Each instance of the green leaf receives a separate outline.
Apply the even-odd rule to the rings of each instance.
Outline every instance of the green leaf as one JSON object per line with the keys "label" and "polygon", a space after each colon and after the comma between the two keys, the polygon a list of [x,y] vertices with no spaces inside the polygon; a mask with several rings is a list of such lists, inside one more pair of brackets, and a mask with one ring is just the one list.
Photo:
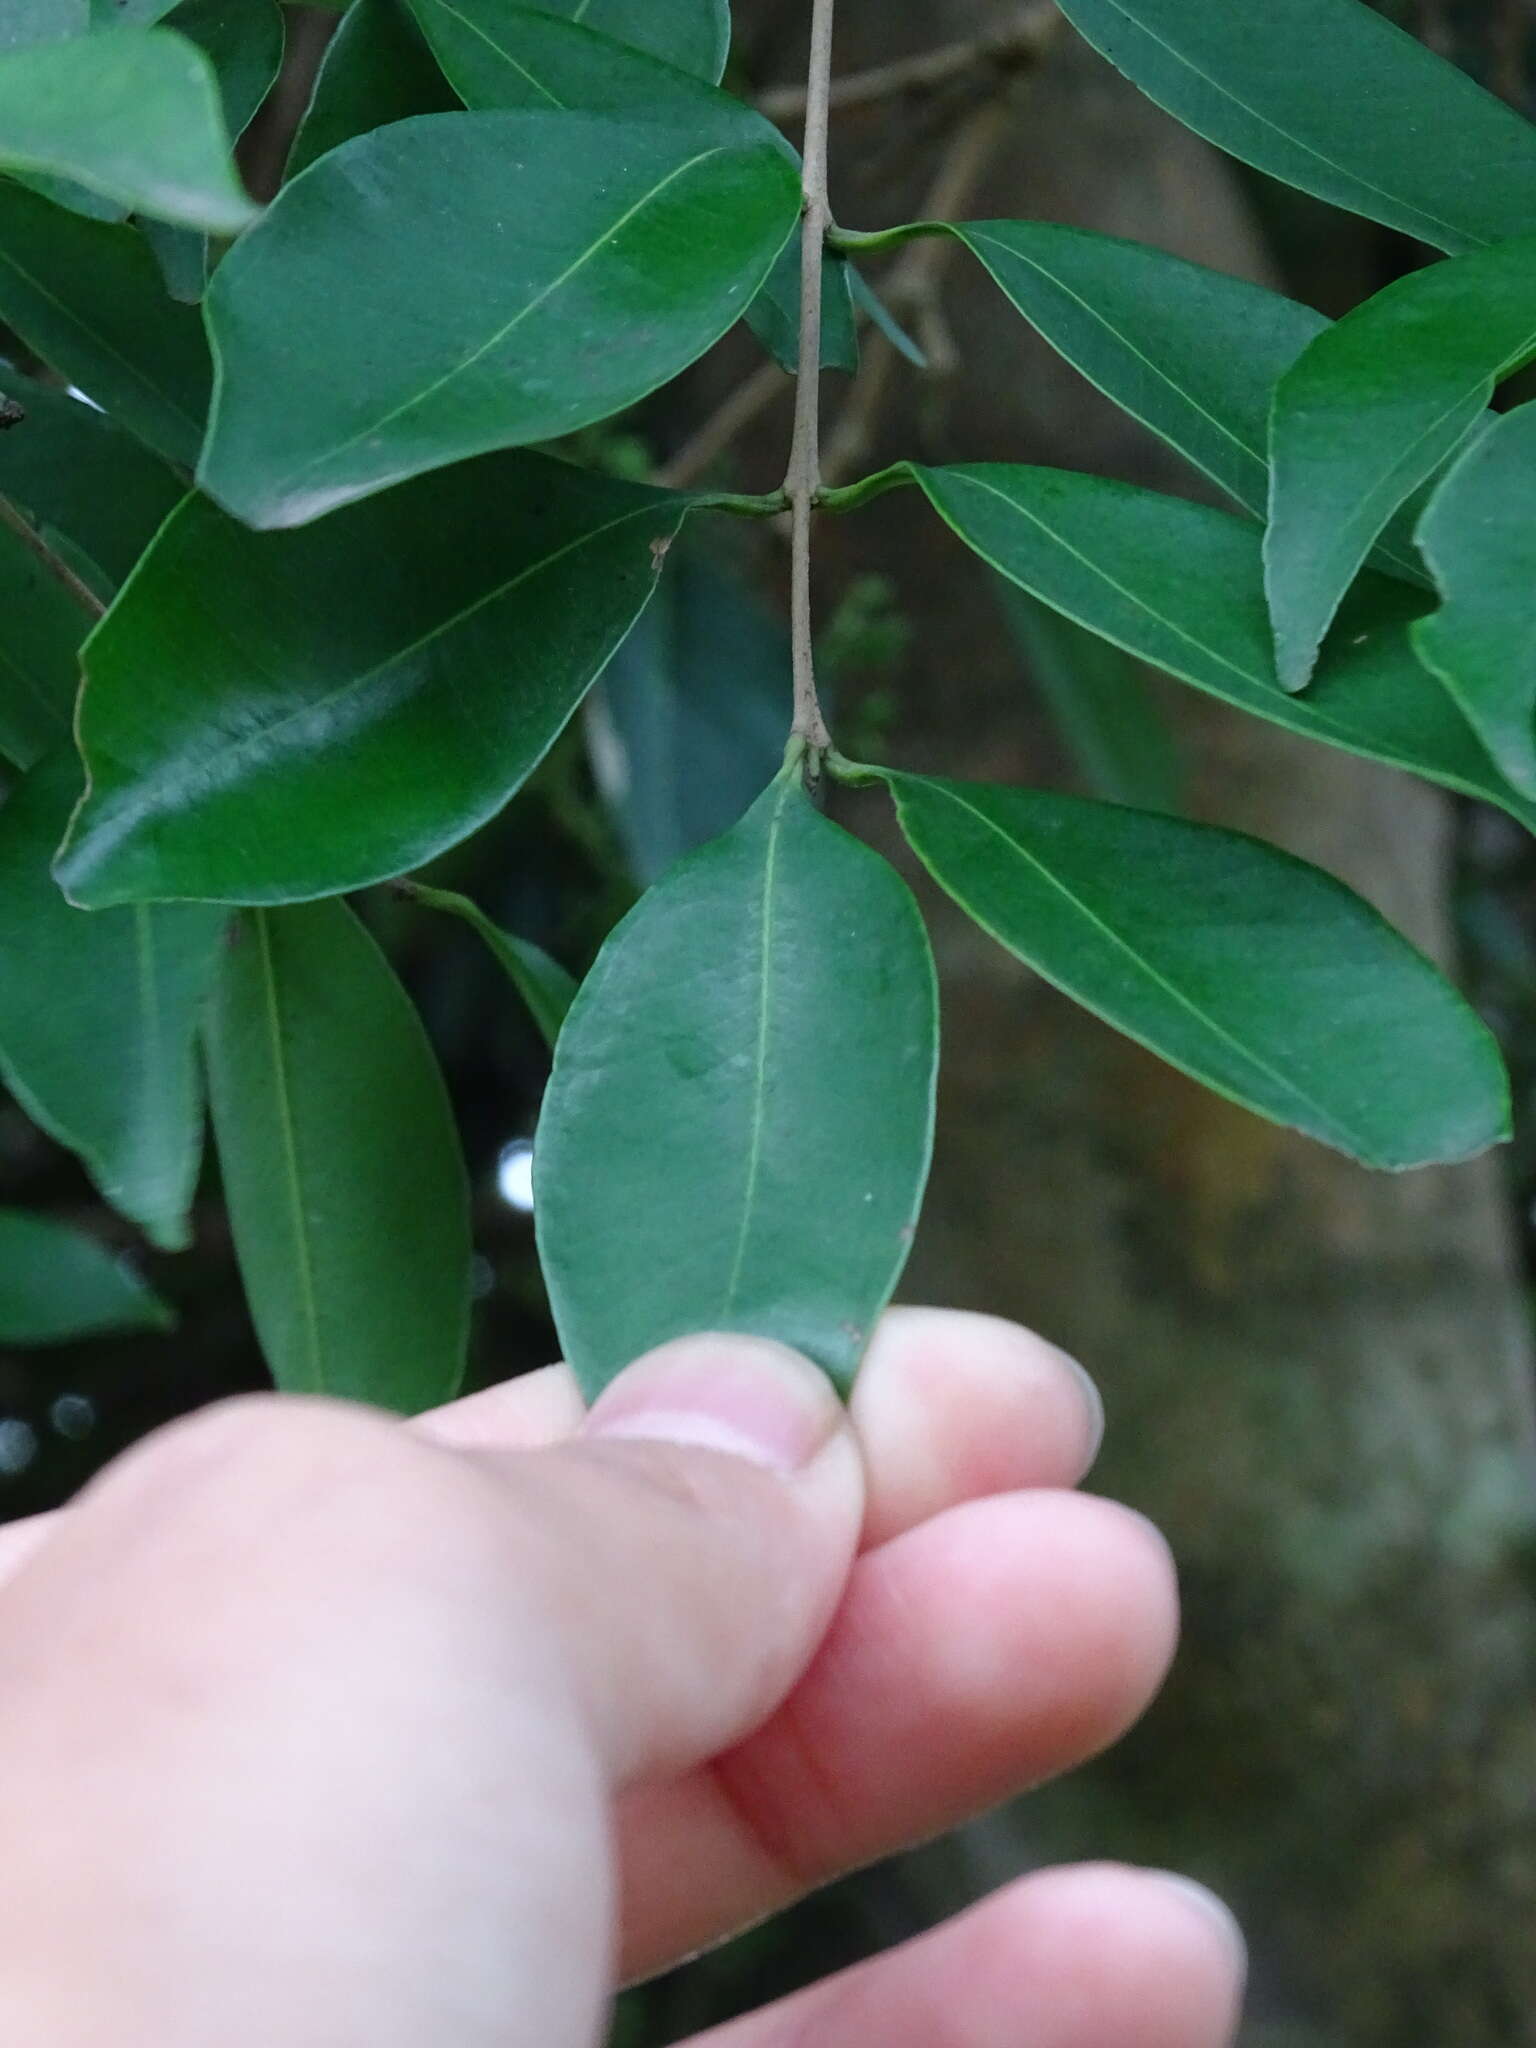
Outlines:
{"label": "green leaf", "polygon": [[601,112],[699,127],[700,133],[734,138],[748,132],[769,132],[786,158],[793,155],[783,137],[733,97],[716,90],[713,83],[583,15],[564,21],[559,10],[495,0],[411,0],[411,5],[446,77],[467,106],[475,109]]}
{"label": "green leaf", "polygon": [[1337,605],[1385,522],[1479,424],[1497,383],[1536,353],[1536,238],[1527,238],[1424,269],[1394,283],[1315,339],[1276,386],[1272,421],[1270,526],[1265,545],[1266,585],[1276,635],[1279,677],[1286,688],[1303,689]]}
{"label": "green leaf", "polygon": [[79,763],[63,749],[31,770],[0,808],[0,1074],[27,1114],[46,1132],[78,1154],[106,1199],[163,1247],[176,1249],[188,1242],[186,1217],[201,1157],[202,1114],[193,1053],[193,1032],[215,965],[226,914],[211,906],[143,906],[93,915],[70,907],[49,874],[48,864],[80,788]]}
{"label": "green leaf", "polygon": [[411,1413],[453,1398],[462,1378],[467,1330],[470,1239],[465,1169],[441,1073],[415,1010],[371,937],[343,903],[327,903],[245,916],[225,957],[205,1031],[215,1135],[239,1263],[257,1331],[274,1380],[285,1391],[326,1394]]}
{"label": "green leaf", "polygon": [[606,670],[594,706],[592,760],[602,792],[613,810],[634,872],[643,885],[655,882],[679,857],[730,829],[750,806],[782,761],[791,692],[791,649],[782,621],[711,564],[700,549],[682,546],[651,603]]}
{"label": "green leaf", "polygon": [[291,178],[335,147],[373,129],[418,115],[453,111],[459,103],[441,73],[425,39],[403,0],[353,0],[325,51],[310,101],[289,154],[286,175]]}
{"label": "green leaf", "polygon": [[[799,357],[801,251],[798,237],[792,237],[782,250],[761,290],[746,311],[745,321],[762,346],[790,375],[796,373]],[[853,374],[859,366],[859,344],[853,309],[850,265],[831,254],[824,256],[822,266],[822,308],[821,367]]]}
{"label": "green leaf", "polygon": [[208,57],[216,78],[225,125],[230,136],[238,138],[245,132],[276,81],[284,55],[285,27],[279,0],[181,0],[162,16],[163,26],[184,36]]}
{"label": "green leaf", "polygon": [[897,352],[917,370],[926,370],[929,366],[928,357],[916,341],[896,319],[875,289],[851,263],[848,267],[847,285],[856,311],[862,311]]}
{"label": "green leaf", "polygon": [[176,5],[176,0],[89,0],[92,27],[96,29],[125,27],[148,27],[160,21]]}
{"label": "green leaf", "polygon": [[184,38],[164,29],[124,30],[105,36],[39,44],[0,55],[0,169],[65,177],[118,204],[162,219],[221,233],[236,233],[257,216],[234,171],[215,75],[205,56]]}
{"label": "green leaf", "polygon": [[425,906],[458,917],[475,929],[511,980],[549,1046],[553,1047],[577,989],[576,980],[541,948],[502,929],[471,900],[461,894],[416,883],[406,883],[407,894]]}
{"label": "green leaf", "polygon": [[1536,404],[1527,404],[1503,416],[1455,464],[1433,498],[1418,533],[1445,601],[1440,610],[1416,624],[1413,637],[1421,658],[1442,679],[1508,780],[1526,796],[1536,798],[1536,481]]}
{"label": "green leaf", "polygon": [[[641,49],[714,84],[723,74],[730,43],[729,0],[543,0],[544,10]],[[489,27],[510,11],[501,0],[456,0],[467,16]]]}
{"label": "green leaf", "polygon": [[297,525],[418,473],[481,451],[564,435],[637,401],[695,359],[740,316],[793,227],[800,202],[794,166],[759,118],[742,109],[740,138],[705,141],[692,129],[578,113],[482,113],[418,117],[343,144],[294,181],[219,266],[205,303],[220,374],[200,479],[214,497],[254,527]]}
{"label": "green leaf", "polygon": [[1110,480],[1051,469],[988,464],[911,471],[943,518],[990,565],[1064,615],[1183,682],[1291,730],[1493,802],[1536,830],[1536,808],[1505,784],[1442,685],[1419,664],[1407,639],[1408,626],[1424,602],[1421,595],[1385,580],[1366,579],[1348,604],[1306,696],[1292,696],[1280,688],[1264,600],[1260,530],[1231,515]]}
{"label": "green leaf", "polygon": [[1375,1167],[1398,1169],[1473,1156],[1509,1135],[1508,1083],[1496,1044],[1485,1026],[1428,960],[1336,879],[1256,839],[1199,824],[1040,791],[958,783],[878,770],[894,791],[903,832],[936,881],[994,938],[1076,1001],[1215,1091]]}
{"label": "green leaf", "polygon": [[446,849],[499,810],[543,757],[652,592],[662,556],[690,501],[686,497],[584,473],[542,456],[496,456],[422,479],[298,532],[252,536],[197,496],[183,504],[87,644],[79,736],[92,783],[58,867],[70,895],[93,906],[166,897],[266,904],[325,895],[394,876]]}
{"label": "green leaf", "polygon": [[79,683],[79,648],[88,622],[85,613],[17,535],[0,526],[0,755],[24,769],[70,737],[72,711]]}
{"label": "green leaf", "polygon": [[1311,309],[1256,285],[1136,243],[1046,222],[986,221],[959,225],[947,230],[971,250],[1022,315],[1060,354],[1118,405],[1166,441],[1252,513],[1265,517],[1268,494],[1267,426],[1274,385],[1329,322]]}
{"label": "green leaf", "polygon": [[1179,811],[1180,764],[1175,739],[1135,662],[1118,648],[1047,607],[1016,584],[1000,577],[996,588],[1013,640],[1021,651],[1062,740],[1092,794],[1112,802],[1165,812]]}
{"label": "green leaf", "polygon": [[1536,128],[1360,0],[1269,0],[1260,18],[1233,0],[1062,0],[1062,11],[1086,38],[1152,99],[1216,145],[1286,183],[1447,250],[1459,251],[1527,231],[1536,223]]}
{"label": "green leaf", "polygon": [[0,52],[85,34],[91,26],[88,0],[5,0],[4,10],[0,14]]}
{"label": "green leaf", "polygon": [[0,180],[0,315],[43,360],[90,397],[130,433],[173,461],[191,466],[201,441],[212,371],[198,312],[166,298],[152,255],[134,229],[90,221],[57,207],[19,186]]}
{"label": "green leaf", "polygon": [[906,1260],[928,1171],[937,1055],[936,990],[931,956],[914,901],[892,868],[817,812],[789,770],[731,833],[688,857],[645,897],[604,946],[565,1023],[539,1125],[535,1164],[539,1247],[564,1354],[592,1397],[635,1355],[693,1330],[740,1331],[778,1339],[805,1352],[846,1388]]}
{"label": "green leaf", "polygon": [[175,1326],[175,1316],[125,1262],[90,1236],[44,1217],[13,1209],[0,1209],[0,1344],[39,1346],[113,1333],[169,1330]]}
{"label": "green leaf", "polygon": [[[0,392],[20,406],[24,416],[0,435],[0,490],[44,525],[66,536],[93,566],[92,585],[103,598],[120,584],[185,491],[168,467],[93,407],[0,364]],[[5,635],[0,627],[0,662],[4,659]],[[84,620],[77,617],[76,645]]]}
{"label": "green leaf", "polygon": [[[237,138],[242,135],[265,100],[281,68],[284,46],[284,21],[277,0],[182,0],[164,16],[164,25],[179,32],[204,51],[214,68],[228,133]],[[197,230],[146,219],[140,229],[150,243],[171,296],[189,304],[200,300],[213,265],[214,247],[211,237]]]}

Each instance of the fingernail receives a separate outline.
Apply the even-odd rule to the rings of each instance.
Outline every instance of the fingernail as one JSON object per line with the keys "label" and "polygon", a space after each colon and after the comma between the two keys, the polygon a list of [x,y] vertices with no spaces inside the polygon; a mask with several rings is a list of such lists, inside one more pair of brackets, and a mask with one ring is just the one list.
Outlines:
{"label": "fingernail", "polygon": [[1159,1871],[1154,1873],[1167,1885],[1178,1892],[1203,1914],[1209,1922],[1217,1928],[1232,1954],[1241,1973],[1246,1974],[1248,1958],[1246,1941],[1235,1915],[1220,1897],[1201,1883],[1179,1872]]}
{"label": "fingernail", "polygon": [[842,1427],[844,1411],[829,1380],[816,1366],[792,1350],[763,1338],[705,1335],[674,1341],[638,1361],[617,1378],[596,1403],[584,1429],[587,1438],[662,1442],[723,1452],[776,1471],[791,1473],[804,1468]]}
{"label": "fingernail", "polygon": [[1106,1420],[1103,1398],[1097,1383],[1080,1363],[1069,1354],[1061,1353],[1077,1378],[1087,1410],[1088,1424],[1087,1448],[1085,1452],[1085,1472],[1096,1461],[1103,1442]]}

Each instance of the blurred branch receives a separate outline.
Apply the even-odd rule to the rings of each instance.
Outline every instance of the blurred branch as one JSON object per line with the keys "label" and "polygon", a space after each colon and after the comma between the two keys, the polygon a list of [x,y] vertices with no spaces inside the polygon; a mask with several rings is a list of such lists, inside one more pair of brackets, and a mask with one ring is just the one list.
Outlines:
{"label": "blurred branch", "polygon": [[[834,111],[863,107],[907,94],[930,92],[971,74],[993,70],[1005,77],[1033,65],[1048,44],[1060,19],[1054,6],[1034,4],[1012,9],[1008,17],[973,37],[833,80],[828,101]],[[804,117],[807,95],[802,87],[787,87],[769,90],[758,97],[758,108],[774,120],[794,120]]]}
{"label": "blurred branch", "polygon": [[82,609],[95,620],[104,615],[106,607],[66,562],[56,553],[9,498],[0,494],[0,525],[10,530],[52,577],[56,579]]}
{"label": "blurred branch", "polygon": [[[913,318],[933,375],[951,374],[958,354],[940,311],[939,294],[943,276],[959,245],[946,236],[931,236],[913,243],[879,282],[879,292],[893,313]],[[975,109],[958,128],[923,201],[919,218],[945,221],[963,215],[1007,129],[1012,109],[1006,92]],[[885,334],[869,335],[859,378],[829,440],[823,464],[824,481],[835,484],[861,464],[873,440],[899,357],[895,347]]]}

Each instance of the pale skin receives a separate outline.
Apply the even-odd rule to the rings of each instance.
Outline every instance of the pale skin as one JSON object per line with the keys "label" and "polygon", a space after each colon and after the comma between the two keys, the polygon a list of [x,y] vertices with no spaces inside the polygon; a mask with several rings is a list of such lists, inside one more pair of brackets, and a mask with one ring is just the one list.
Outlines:
{"label": "pale skin", "polygon": [[[694,1337],[642,1360],[585,1416],[568,1375],[556,1367],[406,1426],[326,1402],[240,1401],[165,1430],[112,1467],[65,1515],[0,1532],[0,2040],[43,2048],[594,2048],[615,1986],[718,1940],[831,1878],[1080,1763],[1134,1721],[1163,1677],[1177,1629],[1174,1573],[1162,1538],[1130,1511],[1075,1490],[1098,1445],[1097,1404],[1076,1367],[1028,1333],[990,1319],[909,1309],[884,1320],[847,1415],[805,1361],[753,1339]],[[1232,2040],[1242,1981],[1241,1942],[1216,1902],[1166,1875],[1100,1864],[1029,1875],[921,1940],[695,2042],[702,2048],[1217,2048]]]}

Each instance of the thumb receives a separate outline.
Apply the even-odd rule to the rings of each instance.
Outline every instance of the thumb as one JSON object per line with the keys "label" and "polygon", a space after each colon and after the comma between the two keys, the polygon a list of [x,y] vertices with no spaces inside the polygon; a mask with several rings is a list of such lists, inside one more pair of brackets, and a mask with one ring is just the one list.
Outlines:
{"label": "thumb", "polygon": [[568,1445],[518,1456],[510,1497],[516,1504],[520,1574],[558,1645],[597,1753],[611,1782],[681,1770],[736,1742],[767,1718],[802,1674],[831,1619],[855,1552],[863,1505],[862,1470],[845,1411],[824,1375],[800,1355],[766,1339],[702,1335],[668,1344],[630,1367],[598,1400],[579,1439]]}

